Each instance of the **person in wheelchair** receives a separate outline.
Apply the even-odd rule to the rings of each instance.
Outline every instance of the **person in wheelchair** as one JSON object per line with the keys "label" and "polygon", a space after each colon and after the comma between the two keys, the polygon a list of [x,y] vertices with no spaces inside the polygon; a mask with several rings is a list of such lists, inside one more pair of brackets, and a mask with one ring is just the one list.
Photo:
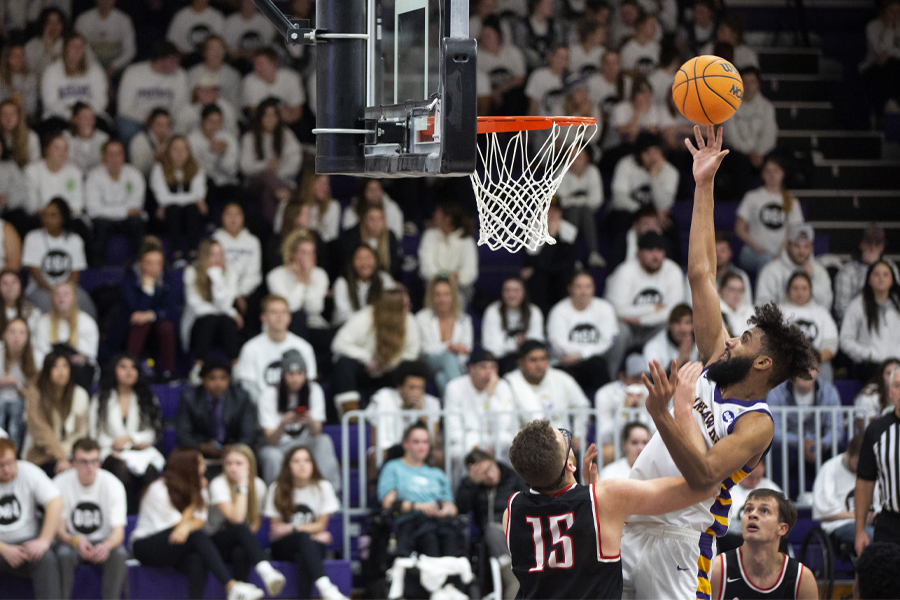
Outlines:
{"label": "person in wheelchair", "polygon": [[816,580],[809,568],[779,550],[780,541],[787,536],[797,520],[797,510],[795,504],[781,493],[770,489],[755,489],[747,498],[741,520],[741,531],[744,541],[741,547],[718,555],[715,560],[711,579],[712,599],[739,598],[743,600],[759,598],[815,600],[819,598]]}
{"label": "person in wheelchair", "polygon": [[[822,530],[831,535],[841,546],[849,544],[851,551],[855,543],[855,524],[854,501],[857,468],[863,439],[863,434],[857,434],[850,441],[845,452],[829,460],[823,464],[815,480],[813,488],[813,518],[820,522]],[[866,531],[871,540],[874,533],[871,523],[874,514],[870,513]],[[877,498],[873,504],[879,505]]]}
{"label": "person in wheelchair", "polygon": [[458,556],[460,551],[461,523],[455,518],[458,512],[447,475],[441,470],[427,464],[432,445],[428,427],[424,422],[417,421],[405,429],[402,440],[403,457],[386,462],[378,478],[377,495],[383,508],[397,514],[396,529],[397,556],[409,556],[414,552],[431,557]]}

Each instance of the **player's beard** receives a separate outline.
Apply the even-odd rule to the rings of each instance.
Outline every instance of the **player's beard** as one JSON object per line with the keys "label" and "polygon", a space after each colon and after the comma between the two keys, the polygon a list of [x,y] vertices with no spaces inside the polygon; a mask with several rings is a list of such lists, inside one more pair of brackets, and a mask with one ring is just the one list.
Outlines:
{"label": "player's beard", "polygon": [[749,373],[755,359],[752,357],[733,357],[727,360],[716,362],[708,366],[707,373],[707,378],[716,383],[720,388],[724,388],[744,380]]}

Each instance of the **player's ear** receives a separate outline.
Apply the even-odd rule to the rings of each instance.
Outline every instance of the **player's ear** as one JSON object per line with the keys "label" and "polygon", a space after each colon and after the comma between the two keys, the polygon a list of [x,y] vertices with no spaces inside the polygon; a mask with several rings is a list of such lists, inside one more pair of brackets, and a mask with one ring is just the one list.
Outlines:
{"label": "player's ear", "polygon": [[773,366],[773,362],[772,358],[764,354],[759,354],[754,360],[753,365],[755,369],[760,370],[770,370]]}
{"label": "player's ear", "polygon": [[782,522],[781,524],[780,522],[777,532],[780,538],[781,537],[786,536],[790,529],[790,526],[786,523]]}

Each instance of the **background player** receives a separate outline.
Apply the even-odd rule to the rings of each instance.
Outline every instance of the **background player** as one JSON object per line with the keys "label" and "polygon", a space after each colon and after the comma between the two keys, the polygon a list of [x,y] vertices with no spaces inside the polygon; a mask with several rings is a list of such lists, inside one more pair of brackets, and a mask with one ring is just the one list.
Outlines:
{"label": "background player", "polygon": [[799,328],[785,324],[780,311],[773,303],[756,309],[750,329],[731,339],[723,327],[715,283],[716,268],[713,185],[716,171],[728,151],[722,151],[722,128],[717,136],[709,126],[706,143],[698,127],[694,127],[697,147],[686,141],[693,156],[693,172],[696,184],[690,235],[688,274],[694,303],[694,333],[701,360],[707,367],[701,376],[699,364],[687,369],[686,376],[698,382],[684,392],[687,401],[676,404],[675,418],[666,409],[667,400],[674,394],[677,368],[673,364],[671,381],[657,362],[651,364],[656,384],[646,405],[659,429],[634,465],[631,478],[645,480],[682,474],[695,490],[721,483],[718,493],[688,508],[657,517],[630,517],[623,536],[623,556],[624,598],[710,598],[709,574],[716,536],[727,532],[731,488],[754,468],[771,444],[774,431],[772,419],[764,399],[770,390],[790,377],[808,377],[812,364],[808,344]]}
{"label": "background player", "polygon": [[819,598],[818,589],[814,575],[803,564],[779,551],[780,540],[789,534],[797,518],[796,506],[781,493],[771,489],[759,489],[751,492],[746,501],[741,519],[741,531],[744,541],[741,547],[717,556],[711,578],[713,597],[719,600],[738,598],[743,600],[761,598],[815,600]]}
{"label": "background player", "polygon": [[547,418],[530,422],[516,435],[509,452],[510,461],[517,473],[531,488],[530,493],[518,492],[510,498],[503,520],[514,572],[520,584],[519,598],[565,598],[620,599],[622,591],[620,541],[625,518],[632,513],[657,514],[687,506],[711,494],[714,490],[692,491],[682,478],[664,478],[644,482],[625,479],[614,479],[598,482],[597,468],[593,461],[598,454],[593,443],[586,452],[583,463],[589,485],[578,485],[575,479],[576,466],[571,434],[566,430],[553,428]]}

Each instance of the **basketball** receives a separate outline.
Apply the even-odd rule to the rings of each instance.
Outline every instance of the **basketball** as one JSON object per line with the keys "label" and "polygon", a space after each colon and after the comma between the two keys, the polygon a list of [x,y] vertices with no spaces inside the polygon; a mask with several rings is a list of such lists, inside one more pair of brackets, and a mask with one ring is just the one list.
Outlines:
{"label": "basketball", "polygon": [[676,74],[672,89],[673,100],[679,111],[689,120],[700,125],[719,125],[730,119],[740,106],[743,92],[743,83],[737,69],[729,62],[716,56],[706,55],[696,57],[684,63]]}

